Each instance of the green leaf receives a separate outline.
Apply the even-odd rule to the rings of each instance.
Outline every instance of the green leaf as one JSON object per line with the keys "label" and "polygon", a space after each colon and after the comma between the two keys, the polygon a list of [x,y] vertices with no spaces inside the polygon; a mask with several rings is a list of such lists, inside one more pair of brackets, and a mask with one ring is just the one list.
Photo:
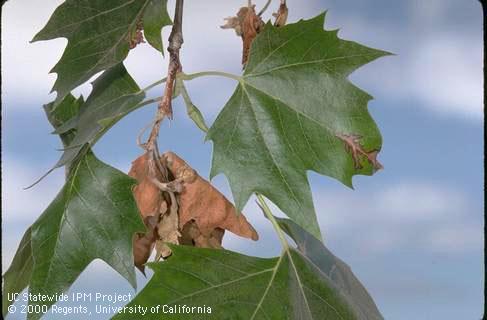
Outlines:
{"label": "green leaf", "polygon": [[[77,100],[72,94],[68,94],[57,108],[54,108],[54,101],[44,106],[44,109],[47,117],[52,126],[56,129],[60,128],[63,124],[72,119],[76,118],[79,112],[80,108],[84,103],[84,99],[81,95]],[[64,147],[68,147],[70,143],[71,143],[75,136],[75,132],[74,128],[69,130],[59,135],[62,141]]]}
{"label": "green leaf", "polygon": [[2,314],[4,318],[8,312],[8,307],[14,302],[7,298],[11,295],[22,292],[29,284],[32,273],[33,265],[31,243],[31,228],[29,227],[24,234],[10,266],[3,276],[2,306]]}
{"label": "green leaf", "polygon": [[223,172],[228,178],[237,207],[240,211],[253,193],[261,193],[272,201],[295,222],[317,238],[321,238],[306,172],[310,170],[338,179],[348,186],[352,186],[352,176],[358,174],[370,175],[381,166],[374,159],[381,147],[381,134],[366,108],[371,96],[348,82],[347,76],[357,68],[388,53],[363,46],[356,43],[339,39],[336,31],[323,31],[324,18],[323,14],[315,18],[278,28],[268,24],[253,42],[247,67],[233,95],[220,113],[207,135],[214,145],[211,178]]}
{"label": "green leaf", "polygon": [[183,80],[177,78],[176,82],[176,86],[175,90],[178,94],[181,93],[186,106],[188,116],[195,124],[198,128],[204,132],[208,132],[208,128],[202,113],[193,103],[190,97],[184,84]]}
{"label": "green leaf", "polygon": [[[33,269],[33,265],[31,243],[31,226],[26,231],[21,241],[10,266],[3,276],[4,284],[2,302],[3,307],[2,312],[3,316],[5,317],[12,302],[7,299],[9,294],[21,293],[29,285]],[[44,106],[47,117],[52,126],[56,129],[77,116],[80,107],[83,103],[83,98],[76,99],[73,95],[68,94],[58,107],[54,110],[54,103],[50,103]],[[75,134],[75,130],[69,130],[59,136],[65,147],[71,142]]]}
{"label": "green leaf", "polygon": [[[29,285],[29,292],[52,295],[66,291],[86,267],[95,259],[102,259],[124,277],[135,287],[135,273],[132,249],[132,238],[134,233],[146,230],[141,219],[131,190],[136,181],[125,174],[99,161],[89,150],[83,157],[73,163],[65,184],[54,200],[30,228],[26,232],[21,242],[10,267],[4,275],[3,302],[3,314],[9,304],[5,300],[8,293],[19,293]],[[56,109],[52,110],[53,103],[45,106],[48,118],[55,128],[60,128],[77,117],[76,111],[82,102],[82,98],[76,99],[69,94]],[[60,135],[65,142],[75,136],[76,128],[71,128]],[[38,319],[42,314],[30,314],[28,319]],[[46,303],[49,308],[52,302]]]}
{"label": "green leaf", "polygon": [[172,24],[172,22],[167,11],[167,0],[151,0],[147,6],[144,14],[143,21],[144,35],[147,40],[152,47],[164,54],[161,33],[162,28]]}
{"label": "green leaf", "polygon": [[[28,290],[33,294],[46,294],[51,295],[66,291],[86,267],[95,259],[102,259],[135,287],[136,282],[132,248],[133,233],[145,231],[144,225],[140,218],[132,192],[135,181],[123,173],[99,161],[90,151],[72,167],[70,176],[63,188],[54,200],[31,227],[31,244],[34,264]],[[34,304],[51,306],[54,302],[30,302]],[[41,314],[30,314],[28,319],[39,319]]]}
{"label": "green leaf", "polygon": [[296,242],[299,252],[308,259],[308,263],[312,264],[324,274],[328,278],[332,281],[337,289],[342,295],[357,315],[357,319],[370,320],[381,320],[383,318],[373,300],[365,288],[355,276],[349,266],[341,260],[333,255],[322,243],[291,220],[279,218],[275,217],[280,227]]}
{"label": "green leaf", "polygon": [[[368,319],[357,317],[342,295],[336,288],[333,282],[300,252],[291,248],[286,250],[280,257],[268,259],[247,256],[225,250],[206,249],[181,246],[172,246],[173,256],[165,262],[148,264],[154,271],[153,277],[143,290],[132,301],[127,307],[139,305],[150,308],[157,305],[180,306],[211,307],[211,314],[197,315],[199,319],[337,319]],[[163,319],[193,319],[196,314],[165,314]],[[133,319],[135,315],[119,313],[114,319]],[[143,319],[161,319],[161,314],[148,314]]]}
{"label": "green leaf", "polygon": [[114,67],[106,71],[97,79],[93,82],[93,90],[87,100],[81,107],[78,115],[58,128],[55,132],[62,135],[74,129],[76,133],[72,140],[65,149],[63,155],[54,168],[69,164],[77,158],[80,157],[92,146],[116,123],[127,114],[136,109],[145,96],[122,64],[119,64]]}
{"label": "green leaf", "polygon": [[165,25],[167,21],[164,7],[166,1],[144,0],[137,1],[131,0],[67,0],[56,9],[46,26],[34,37],[33,41],[48,40],[62,37],[68,40],[67,46],[60,60],[52,70],[58,75],[52,91],[57,91],[56,106],[69,94],[71,90],[87,81],[98,72],[108,69],[123,61],[128,55],[130,43],[137,29],[137,25],[142,18],[146,9],[150,4],[153,9],[161,9],[162,13],[147,13],[150,38],[150,44],[154,39],[156,27]]}

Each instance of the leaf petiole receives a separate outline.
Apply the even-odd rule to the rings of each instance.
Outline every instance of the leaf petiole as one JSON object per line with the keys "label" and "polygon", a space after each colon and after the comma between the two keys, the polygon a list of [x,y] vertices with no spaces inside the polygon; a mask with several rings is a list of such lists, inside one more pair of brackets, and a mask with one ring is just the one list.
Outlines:
{"label": "leaf petiole", "polygon": [[140,102],[134,109],[134,110],[144,106],[147,105],[158,102],[162,99],[162,96],[161,96],[151,99]]}
{"label": "leaf petiole", "polygon": [[261,208],[266,216],[271,222],[276,232],[283,247],[283,251],[289,251],[289,244],[286,239],[284,233],[275,218],[267,204],[263,196],[259,194],[256,194],[258,201],[258,203]]}
{"label": "leaf petiole", "polygon": [[206,76],[217,76],[229,78],[238,81],[240,81],[241,77],[237,75],[225,72],[217,71],[202,71],[204,72],[199,72],[190,74],[186,74],[183,72],[178,73],[177,78],[187,81]]}
{"label": "leaf petiole", "polygon": [[140,92],[146,92],[155,87],[161,84],[166,82],[167,78],[167,77],[164,78],[159,80],[140,90]]}
{"label": "leaf petiole", "polygon": [[[177,74],[177,78],[181,80],[188,81],[201,77],[208,76],[218,76],[240,81],[241,77],[237,75],[229,73],[218,71],[202,71],[204,72],[199,72],[190,74],[186,74],[182,72],[181,72]],[[155,82],[140,90],[140,92],[146,92],[155,87],[166,82],[167,81],[167,77],[165,77]]]}

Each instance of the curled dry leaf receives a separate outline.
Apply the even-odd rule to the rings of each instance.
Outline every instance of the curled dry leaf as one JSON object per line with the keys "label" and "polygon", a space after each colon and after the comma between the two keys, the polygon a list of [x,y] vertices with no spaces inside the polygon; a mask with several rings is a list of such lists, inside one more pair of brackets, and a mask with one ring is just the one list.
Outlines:
{"label": "curled dry leaf", "polygon": [[160,214],[160,219],[159,223],[157,227],[157,231],[158,237],[156,241],[156,261],[162,258],[167,258],[172,254],[171,249],[167,245],[167,243],[178,244],[179,242],[178,240],[181,235],[179,231],[178,204],[175,196],[173,192],[169,193],[170,199],[170,206],[168,207],[166,201],[161,205]]}
{"label": "curled dry leaf", "polygon": [[288,8],[285,1],[281,1],[281,3],[277,13],[273,13],[273,17],[277,18],[276,19],[274,23],[274,26],[279,27],[281,27],[285,25],[287,21],[288,15]]}
{"label": "curled dry leaf", "polygon": [[137,45],[141,43],[145,43],[145,42],[142,30],[143,30],[143,24],[141,20],[139,20],[136,26],[136,28],[134,32],[130,35],[129,43],[129,47],[130,49],[134,49]]}
{"label": "curled dry leaf", "polygon": [[146,234],[137,234],[134,236],[133,245],[134,262],[136,266],[141,272],[145,274],[145,269],[144,265],[149,258],[154,247],[154,244],[157,239],[156,227],[157,225],[157,218],[152,216],[144,219],[144,223],[148,230]]}
{"label": "curled dry leaf", "polygon": [[159,218],[158,208],[160,208],[161,204],[164,200],[161,195],[160,190],[150,181],[148,171],[148,155],[144,154],[132,162],[132,166],[128,174],[130,176],[136,179],[138,183],[133,189],[133,193],[141,216],[146,226],[147,230],[147,234],[135,234],[133,242],[134,258],[134,262],[137,268],[143,272],[144,272],[144,265],[150,256],[153,249],[155,241],[157,237],[156,228]]}
{"label": "curled dry leaf", "polygon": [[220,28],[227,29],[234,29],[237,35],[242,37],[243,45],[242,64],[245,65],[247,61],[251,45],[253,41],[259,32],[263,29],[264,23],[262,19],[256,14],[255,9],[255,5],[240,8],[236,16],[232,17],[225,18],[226,23]]}
{"label": "curled dry leaf", "polygon": [[170,194],[161,192],[160,188],[153,183],[154,179],[161,180],[166,179],[159,173],[150,174],[149,159],[149,154],[147,153],[134,160],[129,175],[137,180],[138,184],[133,189],[133,193],[139,209],[140,213],[147,228],[146,234],[136,234],[134,238],[134,262],[137,268],[143,272],[145,268],[144,265],[149,258],[155,245],[157,246],[157,258],[170,256],[171,252],[165,243],[168,242],[178,244],[179,229],[177,214],[177,204],[176,200],[171,198]]}
{"label": "curled dry leaf", "polygon": [[190,245],[198,247],[209,248],[222,249],[222,242],[225,230],[218,228],[214,229],[209,236],[203,235],[194,220],[191,220],[183,226],[181,231],[182,235],[180,239],[180,243],[184,245]]}
{"label": "curled dry leaf", "polygon": [[255,240],[259,239],[257,233],[253,227],[247,221],[243,214],[239,213],[233,205],[215,188],[210,183],[199,176],[197,172],[193,169],[183,160],[172,152],[168,152],[162,155],[174,177],[183,181],[184,189],[179,195],[179,216],[180,226],[184,226],[189,222],[194,221],[203,237],[210,238],[216,229],[228,230],[240,236]]}
{"label": "curled dry leaf", "polygon": [[[190,245],[198,247],[221,248],[224,231],[228,230],[240,236],[256,240],[258,236],[255,230],[227,199],[207,181],[203,179],[177,155],[171,152],[167,152],[161,156],[159,163],[155,167],[167,170],[167,178],[161,174],[151,173],[148,153],[141,156],[133,162],[129,175],[137,180],[138,184],[132,190],[147,230],[146,234],[136,234],[134,238],[134,261],[138,269],[144,272],[144,267],[155,246],[156,252],[156,260],[169,257],[172,251],[166,243]],[[170,186],[178,186],[176,189]],[[174,190],[180,192],[175,194]]]}

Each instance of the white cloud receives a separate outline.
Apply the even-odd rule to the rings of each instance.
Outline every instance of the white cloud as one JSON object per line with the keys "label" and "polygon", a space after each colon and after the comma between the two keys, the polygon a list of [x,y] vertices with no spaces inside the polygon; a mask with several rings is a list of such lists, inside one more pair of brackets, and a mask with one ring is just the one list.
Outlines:
{"label": "white cloud", "polygon": [[338,11],[331,11],[327,16],[327,29],[340,28],[339,36],[346,39],[360,42],[370,46],[395,53],[396,56],[384,58],[358,71],[351,76],[352,81],[375,96],[386,97],[391,101],[402,101],[411,108],[418,104],[438,114],[477,121],[482,119],[482,99],[483,89],[482,64],[483,50],[481,17],[480,10],[473,20],[478,22],[478,28],[467,32],[461,28],[452,28],[452,12],[454,8],[451,1],[409,1],[409,11],[404,13],[409,22],[393,24],[364,19],[363,17]]}
{"label": "white cloud", "polygon": [[387,253],[393,250],[399,250],[412,247],[430,252],[467,252],[481,248],[480,236],[482,231],[480,227],[476,225],[472,210],[466,195],[456,189],[421,181],[417,182],[404,182],[390,185],[386,188],[360,192],[347,190],[332,192],[315,193],[315,202],[325,237],[325,241],[334,244],[346,242],[350,247],[359,248],[362,252]]}
{"label": "white cloud", "polygon": [[47,177],[36,186],[28,190],[24,190],[25,187],[30,185],[44,173],[46,168],[39,164],[29,164],[16,158],[2,157],[2,229],[4,237],[2,243],[2,261],[4,268],[8,267],[14,255],[18,245],[25,231],[47,207],[57,194],[62,186],[64,178],[64,174],[63,170],[57,170]]}
{"label": "white cloud", "polygon": [[381,214],[381,219],[399,220],[401,223],[408,222],[430,221],[440,219],[446,215],[458,217],[467,206],[464,195],[456,191],[445,188],[423,183],[400,183],[389,187],[385,190],[379,191],[374,200],[376,211]]}
{"label": "white cloud", "polygon": [[453,253],[464,252],[473,248],[481,248],[483,243],[482,234],[482,229],[479,223],[476,224],[472,223],[467,224],[451,225],[437,228],[429,234],[431,246],[437,251],[444,253],[448,253],[455,252]]}
{"label": "white cloud", "polygon": [[450,113],[472,119],[482,119],[482,96],[483,92],[482,85],[482,70],[481,66],[482,56],[482,44],[481,39],[466,35],[437,34],[435,38],[424,42],[415,53],[410,56],[409,64],[405,66],[409,71],[409,77],[402,80],[409,83],[410,91],[437,112]]}
{"label": "white cloud", "polygon": [[[367,20],[353,13],[331,10],[327,16],[327,29],[341,27],[340,36],[376,47],[395,52],[397,56],[381,60],[351,76],[353,81],[374,95],[388,97],[395,101],[401,99],[410,104],[419,104],[437,113],[477,120],[482,119],[482,46],[480,18],[478,33],[465,34],[452,28],[443,28],[452,7],[439,1],[422,2],[411,1],[407,14],[409,23],[384,26],[384,22]],[[66,43],[65,39],[28,44],[32,37],[47,21],[49,16],[61,0],[44,1],[36,6],[29,0],[9,1],[4,7],[2,25],[3,46],[2,51],[3,95],[17,99],[48,101],[54,99],[54,94],[48,94],[56,78],[55,74],[48,74],[61,55]],[[236,73],[240,72],[241,41],[232,31],[219,29],[224,17],[234,14],[241,1],[211,1],[190,3],[186,9],[186,21],[191,21],[191,27],[185,27],[185,40],[182,58],[186,73],[210,69],[224,70]],[[165,74],[167,63],[158,53],[147,45],[137,47],[130,54],[125,65],[142,87],[161,78]],[[317,8],[317,3],[310,3],[309,7],[295,5],[294,18],[312,16]],[[218,82],[196,82],[192,92],[195,96],[204,95],[210,83],[218,86]],[[202,100],[203,107],[211,112],[221,108],[224,98],[214,101]],[[92,87],[86,84],[74,92],[88,94]],[[166,27],[163,38],[167,39],[170,30]]]}
{"label": "white cloud", "polygon": [[40,177],[45,172],[47,167],[42,167],[38,164],[28,164],[21,160],[13,158],[4,158],[2,165],[2,216],[5,224],[30,224],[38,217],[55,197],[59,191],[63,183],[64,177],[64,169],[56,170],[34,187],[26,190],[24,188],[30,185]]}

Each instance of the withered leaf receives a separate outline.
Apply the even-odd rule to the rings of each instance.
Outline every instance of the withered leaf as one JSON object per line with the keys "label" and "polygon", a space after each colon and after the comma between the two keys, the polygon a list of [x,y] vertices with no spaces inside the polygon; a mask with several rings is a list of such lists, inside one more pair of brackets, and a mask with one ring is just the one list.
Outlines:
{"label": "withered leaf", "polygon": [[136,179],[138,183],[133,189],[133,191],[141,215],[144,219],[150,216],[155,216],[159,209],[163,200],[160,190],[151,181],[149,175],[148,154],[144,154],[132,162],[132,166],[128,174],[130,176]]}
{"label": "withered leaf", "polygon": [[156,260],[169,257],[172,253],[171,249],[167,245],[167,243],[179,244],[179,240],[178,240],[181,235],[179,231],[179,227],[178,206],[176,198],[174,193],[170,193],[170,206],[161,206],[160,211],[160,220],[157,229],[158,238],[156,242]]}
{"label": "withered leaf", "polygon": [[225,230],[219,228],[215,228],[208,237],[202,234],[194,220],[191,220],[182,227],[181,233],[180,244],[186,245],[190,245],[198,247],[209,248],[222,249],[222,242]]}
{"label": "withered leaf", "polygon": [[133,193],[135,198],[141,215],[147,228],[147,233],[134,235],[134,259],[136,267],[144,273],[145,268],[144,266],[151,254],[156,244],[158,254],[157,258],[161,257],[166,257],[170,255],[170,250],[165,244],[165,242],[178,243],[177,238],[171,235],[179,235],[178,230],[178,225],[177,210],[171,215],[168,204],[168,200],[157,186],[152,182],[153,178],[162,179],[162,175],[156,171],[151,175],[149,167],[149,154],[147,153],[134,160],[129,175],[137,180],[138,184],[133,189]]}
{"label": "withered leaf", "polygon": [[[147,232],[136,234],[134,238],[134,261],[138,269],[144,272],[146,263],[155,247],[156,251],[156,260],[169,257],[172,252],[167,243],[189,245],[198,247],[221,248],[224,231],[228,230],[240,236],[256,240],[258,236],[255,230],[225,197],[207,181],[203,179],[177,155],[169,151],[161,156],[160,164],[154,164],[155,167],[162,168],[168,172],[164,176],[157,170],[150,171],[150,158],[148,152],[133,161],[129,175],[137,180],[138,184],[132,189],[141,215],[147,228]],[[177,186],[178,193],[167,191],[162,191],[160,187],[165,184]]]}
{"label": "withered leaf", "polygon": [[236,16],[232,17],[225,18],[226,23],[220,28],[227,29],[231,28],[234,29],[237,35],[242,37],[243,45],[242,64],[245,65],[248,59],[250,48],[253,41],[259,32],[263,29],[264,23],[260,17],[256,14],[255,9],[255,5],[252,6],[240,8]]}
{"label": "withered leaf", "polygon": [[287,21],[288,15],[288,8],[285,2],[281,2],[281,3],[277,13],[273,13],[273,17],[277,18],[276,19],[274,23],[274,26],[279,27],[281,27],[285,25]]}
{"label": "withered leaf", "polygon": [[[162,156],[166,162],[169,169],[176,179],[182,180],[184,187],[182,191],[179,195],[179,221],[180,226],[185,226],[188,222],[193,221],[197,225],[198,229],[202,236],[208,239],[215,236],[214,232],[217,229],[228,230],[240,236],[255,240],[259,239],[257,233],[253,227],[247,221],[243,214],[239,213],[233,205],[215,188],[210,183],[199,176],[197,172],[193,169],[183,160],[175,154],[171,152],[166,152]],[[197,246],[205,241],[195,241]]]}
{"label": "withered leaf", "polygon": [[145,218],[143,223],[146,225],[147,231],[145,234],[141,233],[134,235],[133,246],[134,264],[141,272],[145,274],[145,264],[148,260],[152,252],[155,243],[157,239],[157,233],[156,229],[157,223],[157,218],[152,216]]}

